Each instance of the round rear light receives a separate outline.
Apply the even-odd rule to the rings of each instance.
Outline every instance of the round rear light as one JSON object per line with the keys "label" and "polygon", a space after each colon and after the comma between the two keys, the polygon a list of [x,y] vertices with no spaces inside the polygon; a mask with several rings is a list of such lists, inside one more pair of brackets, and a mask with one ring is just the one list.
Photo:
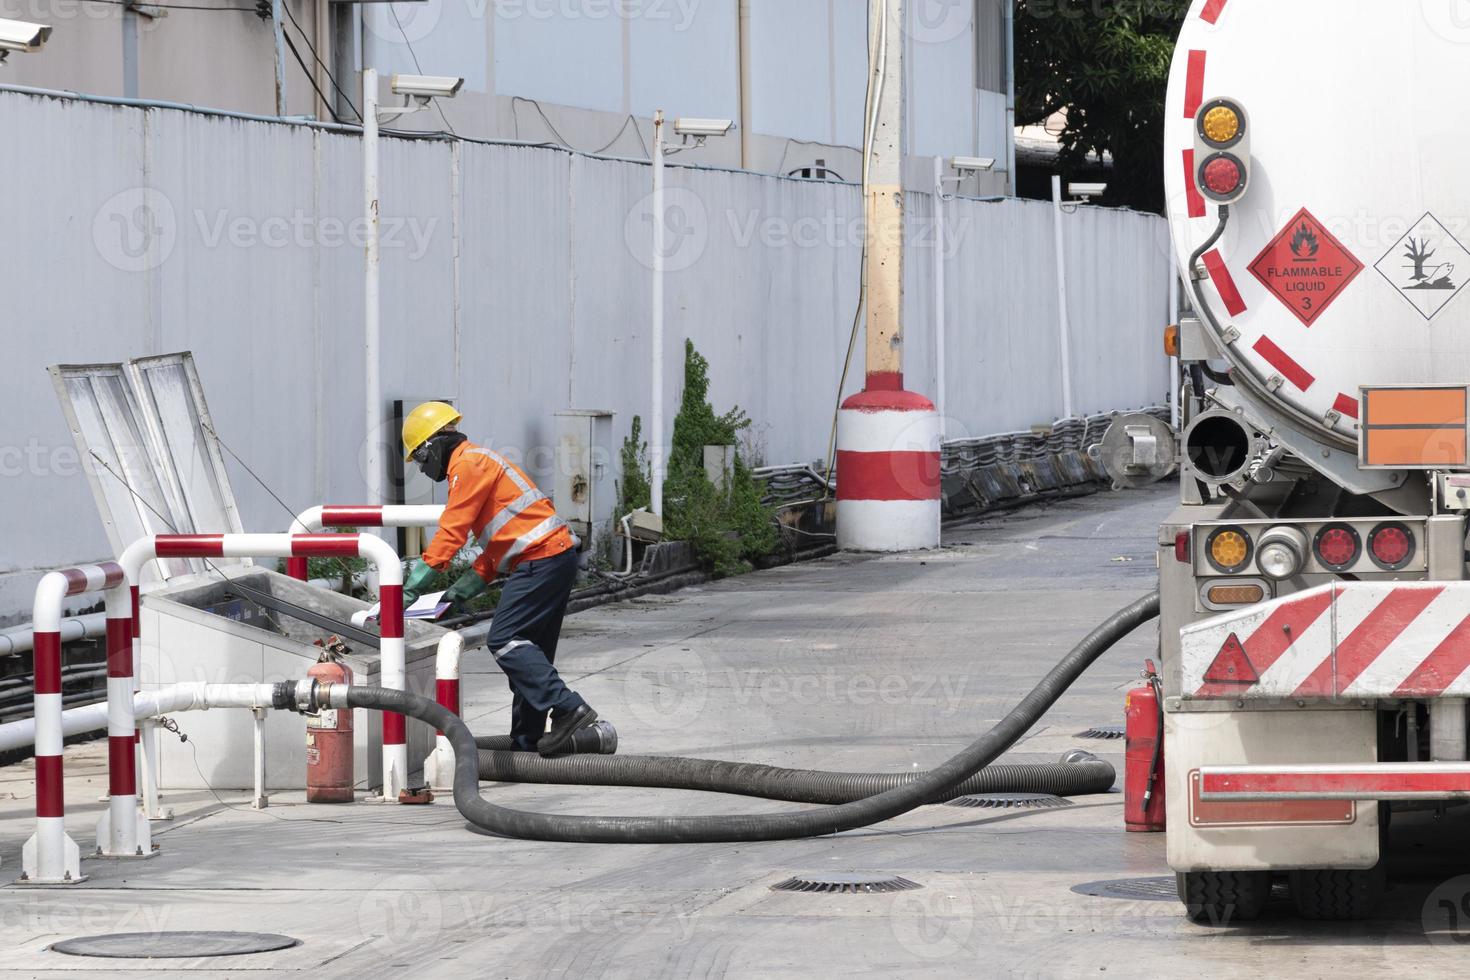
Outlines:
{"label": "round rear light", "polygon": [[1293,577],[1301,571],[1307,554],[1307,541],[1305,533],[1298,528],[1290,526],[1279,526],[1269,530],[1259,538],[1255,563],[1261,572],[1270,578],[1279,581]]}
{"label": "round rear light", "polygon": [[1249,537],[1243,529],[1236,527],[1221,527],[1212,532],[1206,542],[1206,553],[1209,561],[1218,571],[1228,574],[1239,571],[1247,565],[1252,555],[1252,545]]}
{"label": "round rear light", "polygon": [[1356,530],[1349,525],[1343,524],[1331,524],[1324,527],[1317,533],[1314,545],[1318,560],[1330,570],[1339,572],[1348,570],[1356,563],[1361,551],[1361,540]]}
{"label": "round rear light", "polygon": [[1412,533],[1407,526],[1397,522],[1386,522],[1379,525],[1372,531],[1369,541],[1369,556],[1377,566],[1385,570],[1394,571],[1404,568],[1413,557],[1415,550],[1415,543]]}
{"label": "round rear light", "polygon": [[1203,182],[1210,191],[1221,196],[1227,196],[1234,193],[1240,186],[1242,179],[1242,171],[1238,162],[1228,155],[1219,155],[1208,161],[1203,169]]}

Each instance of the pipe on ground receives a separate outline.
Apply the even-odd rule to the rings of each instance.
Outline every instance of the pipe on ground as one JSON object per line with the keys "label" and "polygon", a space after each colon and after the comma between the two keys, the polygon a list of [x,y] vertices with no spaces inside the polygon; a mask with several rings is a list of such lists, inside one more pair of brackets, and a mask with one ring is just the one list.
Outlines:
{"label": "pipe on ground", "polygon": [[[474,737],[464,722],[438,703],[402,691],[352,686],[311,687],[310,699],[298,703],[390,711],[412,716],[444,732],[455,752],[454,800],[459,811],[476,828],[496,835],[535,840],[596,843],[704,843],[791,839],[843,832],[883,821],[955,792],[1021,738],[1039,720],[1083,672],[1118,641],[1159,614],[1159,595],[1155,591],[1113,614],[1067,654],[999,723],[951,759],[906,783],[865,798],[835,806],[780,813],[682,817],[660,816],[589,816],[519,811],[489,803],[479,793],[478,749]],[[672,760],[659,760],[662,765],[678,765]]]}

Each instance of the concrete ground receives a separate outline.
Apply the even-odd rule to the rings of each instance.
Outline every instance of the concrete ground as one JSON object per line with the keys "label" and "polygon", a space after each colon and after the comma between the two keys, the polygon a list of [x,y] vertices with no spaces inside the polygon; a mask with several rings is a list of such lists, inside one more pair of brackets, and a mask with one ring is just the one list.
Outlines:
{"label": "concrete ground", "polygon": [[[169,793],[177,818],[155,830],[163,852],[148,862],[83,861],[89,881],[68,888],[0,887],[0,973],[20,975],[165,969],[206,973],[315,970],[333,976],[674,977],[888,975],[1120,976],[1449,974],[1470,931],[1464,818],[1426,814],[1395,818],[1392,891],[1378,919],[1350,925],[1304,923],[1279,901],[1262,922],[1210,928],[1188,924],[1171,895],[1161,835],[1125,835],[1120,794],[1078,799],[1072,808],[999,812],[930,805],[876,827],[814,840],[763,844],[632,846],[546,844],[471,835],[447,800],[430,807],[305,805],[300,794],[276,795],[268,811],[250,811],[243,793]],[[839,770],[900,770],[935,765],[992,724],[1095,622],[1153,587],[1155,526],[1173,506],[1170,490],[1058,502],[948,530],[941,552],[884,558],[836,557],[586,612],[569,619],[559,659],[569,681],[620,729],[624,751],[681,754]],[[1041,762],[1079,745],[1122,765],[1121,743],[1077,739],[1089,726],[1121,724],[1123,699],[1156,637],[1145,629],[1106,656],[1006,759]],[[200,929],[287,933],[302,943],[285,951],[225,959],[90,960],[48,951],[49,943],[85,934]],[[760,812],[792,805],[690,793],[497,785],[484,790],[495,803],[539,810],[591,814]],[[34,797],[30,766],[0,768],[0,875],[16,876]],[[87,850],[106,777],[99,745],[68,749],[68,826]],[[878,872],[906,877],[924,887],[894,894],[796,894],[769,888],[794,873]],[[509,698],[494,663],[480,650],[467,657],[466,715],[481,734],[505,729]],[[1132,898],[1100,897],[1098,883],[1134,878]]]}

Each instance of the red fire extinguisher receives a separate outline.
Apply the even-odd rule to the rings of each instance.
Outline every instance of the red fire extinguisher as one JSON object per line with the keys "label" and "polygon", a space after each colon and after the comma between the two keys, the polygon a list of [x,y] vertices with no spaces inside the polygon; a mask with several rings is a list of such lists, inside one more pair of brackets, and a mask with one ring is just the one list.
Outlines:
{"label": "red fire extinguisher", "polygon": [[[354,743],[352,708],[322,709],[318,713],[307,715],[306,750],[307,759],[306,798],[309,803],[349,803],[354,801],[353,757]],[[351,684],[352,676],[350,669],[332,655],[330,644],[323,660],[308,670],[308,676],[322,684]]]}
{"label": "red fire extinguisher", "polygon": [[1126,727],[1126,753],[1124,806],[1125,824],[1127,832],[1163,832],[1166,828],[1166,815],[1164,777],[1165,767],[1163,733],[1163,704],[1161,682],[1153,662],[1148,659],[1143,675],[1146,684],[1128,691],[1125,703]]}

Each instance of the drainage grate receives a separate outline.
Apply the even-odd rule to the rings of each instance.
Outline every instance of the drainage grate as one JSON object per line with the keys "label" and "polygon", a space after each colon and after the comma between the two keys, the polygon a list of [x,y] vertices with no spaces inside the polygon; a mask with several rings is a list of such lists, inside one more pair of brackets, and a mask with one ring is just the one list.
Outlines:
{"label": "drainage grate", "polygon": [[944,805],[960,807],[996,809],[1062,808],[1073,806],[1073,801],[1065,798],[1049,794],[998,793],[981,795],[968,795],[946,801]]}
{"label": "drainage grate", "polygon": [[1105,740],[1113,740],[1125,738],[1125,726],[1107,725],[1109,726],[1096,726],[1079,733],[1075,737],[1088,739]]}
{"label": "drainage grate", "polygon": [[1070,890],[1076,893],[1093,897],[1143,901],[1178,901],[1176,879],[1172,876],[1162,876],[1099,881],[1076,885]]}
{"label": "drainage grate", "polygon": [[864,874],[825,874],[795,876],[771,886],[771,890],[808,893],[886,893],[920,889],[922,885],[901,877]]}
{"label": "drainage grate", "polygon": [[52,944],[50,950],[71,955],[96,957],[149,959],[160,958],[185,958],[241,955],[282,950],[300,945],[300,940],[283,935],[224,931],[176,931],[114,934],[80,937]]}

